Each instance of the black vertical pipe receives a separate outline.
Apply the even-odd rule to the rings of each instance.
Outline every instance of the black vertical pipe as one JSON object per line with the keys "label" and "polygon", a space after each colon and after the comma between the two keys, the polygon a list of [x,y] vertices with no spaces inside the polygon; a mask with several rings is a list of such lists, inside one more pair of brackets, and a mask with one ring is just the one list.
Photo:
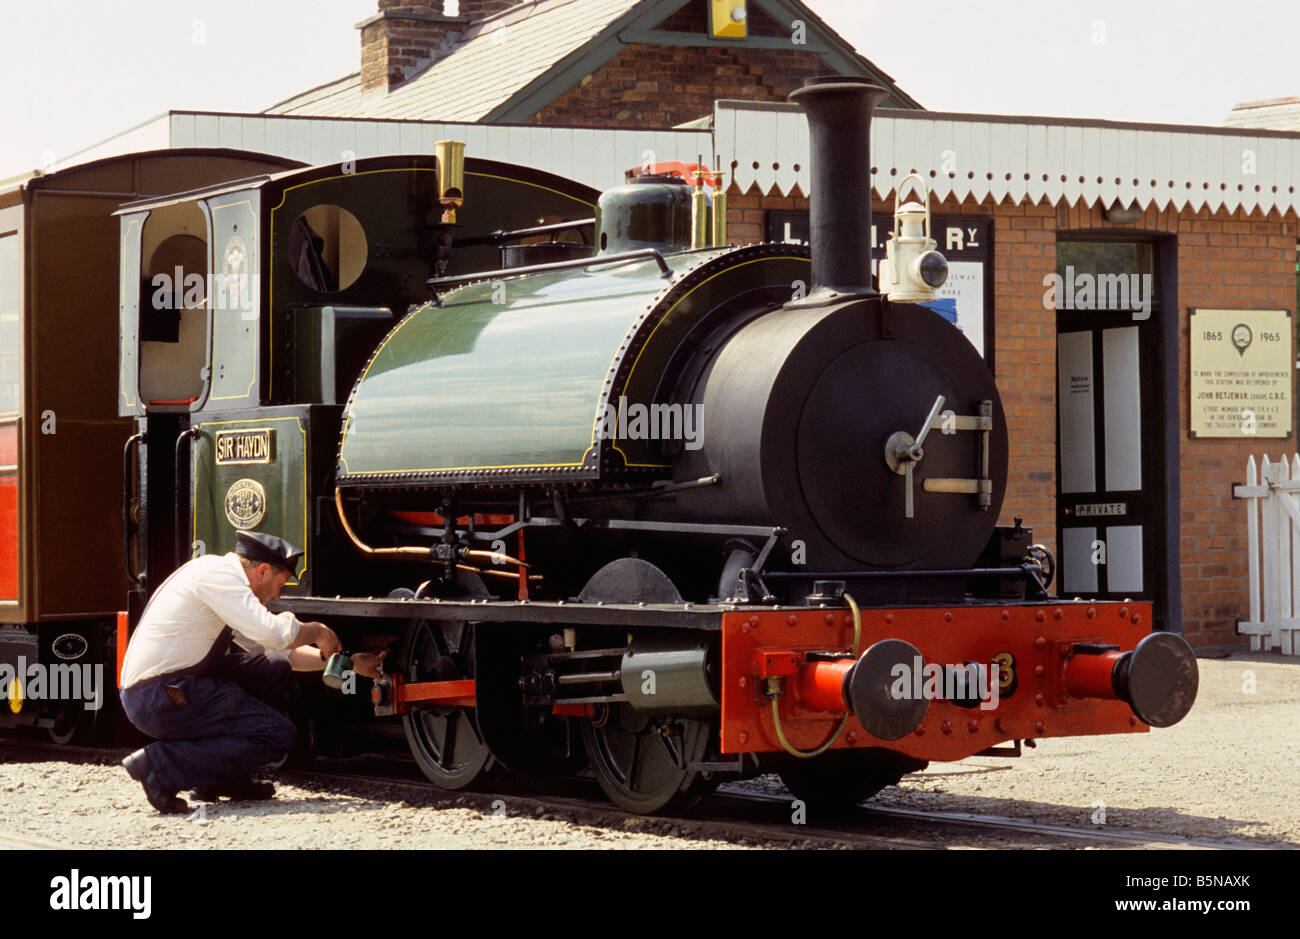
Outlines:
{"label": "black vertical pipe", "polygon": [[813,286],[847,294],[874,294],[871,284],[870,124],[877,103],[889,92],[866,78],[837,76],[811,79],[788,96],[805,110],[809,124],[811,177],[810,210],[810,239]]}

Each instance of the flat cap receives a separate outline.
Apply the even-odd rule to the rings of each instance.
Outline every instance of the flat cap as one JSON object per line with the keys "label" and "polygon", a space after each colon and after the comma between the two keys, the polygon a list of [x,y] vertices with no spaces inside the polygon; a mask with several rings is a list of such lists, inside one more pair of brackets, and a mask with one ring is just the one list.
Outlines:
{"label": "flat cap", "polygon": [[285,569],[292,575],[296,574],[298,562],[304,552],[278,536],[264,533],[238,530],[236,534],[237,543],[235,553],[252,561],[269,563]]}

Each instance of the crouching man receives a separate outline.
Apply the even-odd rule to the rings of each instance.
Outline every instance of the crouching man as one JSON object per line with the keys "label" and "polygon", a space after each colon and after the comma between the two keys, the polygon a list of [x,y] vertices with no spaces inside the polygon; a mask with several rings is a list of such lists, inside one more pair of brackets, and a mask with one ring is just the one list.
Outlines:
{"label": "crouching man", "polygon": [[[224,795],[234,798],[271,798],[275,792],[271,783],[255,783],[248,777],[252,770],[286,756],[295,741],[296,727],[278,709],[292,669],[323,669],[325,659],[342,648],[338,637],[328,626],[317,622],[302,623],[289,611],[272,615],[265,606],[294,574],[303,552],[277,536],[239,531],[234,553],[199,557],[183,565],[156,589],[130,639],[120,676],[123,711],[139,730],[157,740],[122,760],[130,776],[140,782],[151,805],[162,813],[187,813],[190,806],[176,794],[188,789],[207,802]],[[381,655],[354,655],[354,671],[374,678]],[[230,650],[237,633],[239,646],[257,651]],[[264,650],[289,650],[287,655]]]}

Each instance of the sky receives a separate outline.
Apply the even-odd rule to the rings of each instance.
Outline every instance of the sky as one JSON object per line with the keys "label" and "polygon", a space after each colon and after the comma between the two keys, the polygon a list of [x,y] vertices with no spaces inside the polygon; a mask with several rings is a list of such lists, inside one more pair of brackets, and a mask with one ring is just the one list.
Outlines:
{"label": "sky", "polygon": [[[1219,125],[1235,102],[1300,94],[1300,68],[1294,46],[1300,33],[1300,0],[1244,0],[1228,5],[1208,0],[873,0],[804,0],[828,23],[924,106],[933,110]],[[354,25],[378,9],[374,0],[63,0],[0,0],[0,180],[62,158],[174,108],[255,112],[295,93],[355,71],[359,65],[359,35]]]}

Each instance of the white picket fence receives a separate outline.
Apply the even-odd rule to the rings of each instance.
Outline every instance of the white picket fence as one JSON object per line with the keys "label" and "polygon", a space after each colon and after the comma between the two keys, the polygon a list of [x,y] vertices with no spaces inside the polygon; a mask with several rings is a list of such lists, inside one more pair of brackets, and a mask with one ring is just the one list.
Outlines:
{"label": "white picket fence", "polygon": [[1233,497],[1245,500],[1247,513],[1249,576],[1249,621],[1238,621],[1238,633],[1250,636],[1251,651],[1279,649],[1282,655],[1300,655],[1300,602],[1300,501],[1300,454],[1292,454],[1289,461],[1285,456],[1275,463],[1264,455],[1258,471],[1253,455],[1247,459],[1246,484],[1233,486]]}

